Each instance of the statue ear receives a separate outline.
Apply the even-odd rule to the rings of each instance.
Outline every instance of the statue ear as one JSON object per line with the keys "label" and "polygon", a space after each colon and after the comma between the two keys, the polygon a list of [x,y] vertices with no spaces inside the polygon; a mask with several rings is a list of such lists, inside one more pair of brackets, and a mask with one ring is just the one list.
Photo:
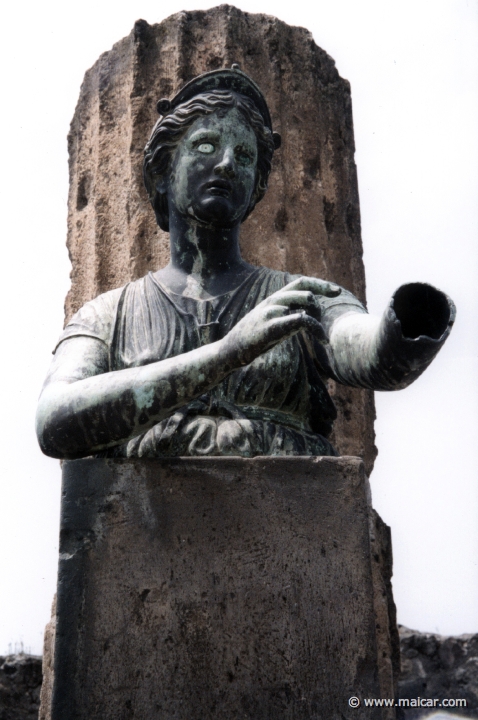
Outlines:
{"label": "statue ear", "polygon": [[154,184],[156,192],[160,194],[166,194],[168,190],[169,186],[169,178],[168,174],[160,174],[154,176]]}

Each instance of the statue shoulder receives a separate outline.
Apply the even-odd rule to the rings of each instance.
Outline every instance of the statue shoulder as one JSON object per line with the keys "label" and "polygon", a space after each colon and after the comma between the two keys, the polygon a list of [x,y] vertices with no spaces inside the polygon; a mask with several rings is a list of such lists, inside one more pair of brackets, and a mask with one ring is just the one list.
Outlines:
{"label": "statue shoulder", "polygon": [[84,304],[71,318],[66,325],[59,339],[54,351],[55,352],[60,343],[69,338],[77,336],[87,336],[96,338],[108,345],[114,328],[119,303],[127,285],[106,292],[101,294]]}

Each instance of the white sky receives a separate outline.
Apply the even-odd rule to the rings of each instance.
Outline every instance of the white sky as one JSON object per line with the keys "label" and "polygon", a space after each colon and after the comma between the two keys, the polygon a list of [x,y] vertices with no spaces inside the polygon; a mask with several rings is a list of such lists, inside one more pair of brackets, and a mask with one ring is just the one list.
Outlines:
{"label": "white sky", "polygon": [[[393,290],[405,281],[428,280],[453,296],[458,308],[457,322],[449,341],[425,376],[404,392],[377,395],[377,442],[380,453],[371,480],[375,508],[392,528],[395,566],[394,587],[399,622],[416,629],[452,634],[478,631],[478,485],[476,480],[478,419],[477,245],[478,235],[478,0],[364,0],[244,0],[235,5],[250,12],[264,12],[311,30],[317,43],[335,59],[340,74],[351,82],[369,305],[370,312],[381,313]],[[5,261],[0,293],[3,332],[2,375],[4,379],[0,493],[0,655],[21,642],[33,653],[41,653],[43,629],[47,621],[56,580],[60,479],[58,462],[41,456],[33,431],[35,405],[63,319],[63,300],[69,286],[69,264],[65,247],[68,180],[66,136],[85,70],[115,42],[129,33],[138,17],[154,23],[179,10],[207,8],[214,4],[176,0],[161,4],[145,0],[85,0],[81,3],[27,2],[5,3],[0,13],[3,30],[0,61],[3,110],[1,117],[1,228]]]}

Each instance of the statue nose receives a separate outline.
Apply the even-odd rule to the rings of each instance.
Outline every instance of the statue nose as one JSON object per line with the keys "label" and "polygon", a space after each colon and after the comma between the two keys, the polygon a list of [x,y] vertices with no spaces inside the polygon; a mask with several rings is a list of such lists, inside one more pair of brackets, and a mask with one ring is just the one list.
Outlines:
{"label": "statue nose", "polygon": [[215,174],[231,179],[235,177],[236,173],[235,164],[235,160],[233,150],[226,149],[223,155],[221,160],[216,165],[214,169]]}

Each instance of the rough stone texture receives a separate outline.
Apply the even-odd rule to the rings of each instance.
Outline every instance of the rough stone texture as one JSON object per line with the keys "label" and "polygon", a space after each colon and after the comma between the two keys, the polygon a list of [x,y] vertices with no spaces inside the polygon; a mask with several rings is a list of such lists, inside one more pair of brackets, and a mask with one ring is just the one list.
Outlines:
{"label": "rough stone texture", "polygon": [[50,622],[45,626],[43,653],[42,671],[43,675],[43,680],[41,689],[39,715],[39,720],[51,720],[51,704],[54,676],[54,650],[56,626],[56,593],[52,603],[51,617]]}
{"label": "rough stone texture", "polygon": [[42,658],[21,653],[0,658],[0,720],[37,720],[38,715],[42,677]]}
{"label": "rough stone texture", "polygon": [[[396,619],[396,608],[393,597],[391,578],[393,573],[393,561],[391,535],[390,528],[385,524],[376,511],[372,510],[369,517],[370,521],[370,542],[372,565],[372,573],[375,598],[376,630],[377,648],[379,659],[379,678],[381,687],[393,687],[396,695],[398,679],[400,674],[400,644]],[[394,717],[393,712],[389,717]]]}
{"label": "rough stone texture", "polygon": [[[401,656],[401,672],[398,688],[398,698],[411,698],[466,699],[467,708],[446,709],[453,716],[478,718],[478,634],[449,637],[414,631],[399,625]],[[430,716],[430,710],[409,708],[397,712],[397,719],[402,720],[414,720]]]}
{"label": "rough stone texture", "polygon": [[[270,16],[246,13],[225,4],[207,11],[181,12],[154,26],[139,19],[131,34],[102,56],[86,74],[69,134],[70,182],[68,226],[68,246],[72,263],[71,288],[66,301],[67,320],[85,301],[167,264],[169,256],[168,234],[158,229],[143,186],[141,173],[143,149],[157,116],[155,106],[158,98],[170,97],[195,74],[237,63],[261,86],[269,103],[275,129],[282,133],[283,147],[276,154],[268,193],[243,226],[242,249],[246,260],[280,270],[313,275],[336,281],[364,300],[365,288],[349,82],[339,76],[333,60],[315,44],[309,31],[290,26]],[[339,414],[332,440],[341,454],[362,456],[369,474],[376,454],[373,429],[374,407],[371,392],[331,386]]]}
{"label": "rough stone texture", "polygon": [[81,460],[65,462],[64,467],[54,689],[52,720],[113,720],[166,717],[179,720],[247,718],[276,720],[394,718],[393,711],[349,708],[348,697],[393,697],[393,681],[380,669],[381,653],[376,639],[377,609],[370,538],[370,511],[368,483],[359,458],[180,458],[172,460]]}
{"label": "rough stone texture", "polygon": [[[431,713],[426,709],[417,710],[412,708],[398,710],[398,720],[432,720],[445,720],[445,718],[478,718],[478,635],[465,635],[458,637],[448,637],[412,631],[402,626],[398,626],[401,654],[401,672],[399,680],[397,698],[425,697],[440,698],[466,698],[469,707]],[[40,710],[40,720],[50,720],[50,714],[42,715]],[[384,525],[377,515],[372,522]],[[388,565],[390,556],[384,555]],[[386,671],[386,662],[384,669],[381,665],[381,673]],[[372,547],[372,556],[376,562],[375,554]],[[382,532],[389,533],[385,525]],[[376,636],[380,637],[380,630]],[[393,628],[393,619],[390,624]]]}

